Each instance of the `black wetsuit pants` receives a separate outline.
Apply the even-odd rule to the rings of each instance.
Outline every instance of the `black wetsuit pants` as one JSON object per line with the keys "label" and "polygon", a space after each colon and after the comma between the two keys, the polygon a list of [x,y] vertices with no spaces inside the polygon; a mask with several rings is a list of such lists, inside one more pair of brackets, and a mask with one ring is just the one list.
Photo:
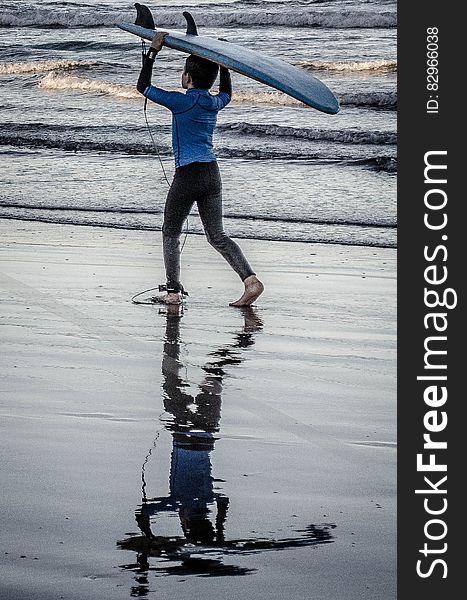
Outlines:
{"label": "black wetsuit pants", "polygon": [[180,238],[184,223],[189,214],[191,209],[196,202],[208,242],[218,251],[238,274],[242,281],[254,273],[238,245],[224,233],[222,211],[222,185],[217,162],[195,162],[176,169],[174,178],[166,200],[163,229],[163,249],[168,291],[181,292],[180,271]]}

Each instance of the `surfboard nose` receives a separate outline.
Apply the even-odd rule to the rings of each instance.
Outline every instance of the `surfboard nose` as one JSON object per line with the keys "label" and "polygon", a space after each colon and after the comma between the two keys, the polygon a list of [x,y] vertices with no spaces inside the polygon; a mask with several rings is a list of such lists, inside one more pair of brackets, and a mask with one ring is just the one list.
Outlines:
{"label": "surfboard nose", "polygon": [[328,101],[328,105],[326,109],[323,109],[323,112],[327,112],[329,114],[336,114],[340,111],[340,106],[338,101],[336,97],[332,93],[332,99],[331,97]]}

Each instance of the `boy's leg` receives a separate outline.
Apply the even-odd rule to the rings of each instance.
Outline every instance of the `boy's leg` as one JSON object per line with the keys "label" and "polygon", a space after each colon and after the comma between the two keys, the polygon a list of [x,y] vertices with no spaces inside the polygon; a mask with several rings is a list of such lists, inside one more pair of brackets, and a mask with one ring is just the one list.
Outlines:
{"label": "boy's leg", "polygon": [[208,242],[220,253],[240,277],[242,281],[254,273],[252,269],[240,248],[225,232],[223,226],[222,201],[222,186],[217,162],[206,163],[208,184],[205,189],[205,193],[197,202],[199,212],[204,228]]}
{"label": "boy's leg", "polygon": [[182,167],[176,171],[172,184],[167,196],[164,213],[164,222],[162,230],[163,234],[163,254],[166,273],[167,289],[174,294],[178,294],[182,289],[180,278],[180,238],[182,231],[183,225],[193,205],[195,196],[187,178],[187,167]]}
{"label": "boy's leg", "polygon": [[264,288],[261,282],[257,279],[255,274],[239,246],[225,232],[223,226],[222,203],[222,187],[220,175],[217,163],[213,162],[206,164],[209,176],[209,187],[204,196],[197,201],[199,213],[209,242],[225,259],[245,284],[245,292],[239,300],[231,305],[240,306],[249,305],[261,294]]}

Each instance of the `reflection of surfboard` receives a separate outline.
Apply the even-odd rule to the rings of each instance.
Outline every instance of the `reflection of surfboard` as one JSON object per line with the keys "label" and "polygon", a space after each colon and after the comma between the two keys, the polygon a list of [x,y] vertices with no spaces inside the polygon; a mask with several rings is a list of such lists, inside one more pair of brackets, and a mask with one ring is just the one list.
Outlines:
{"label": "reflection of surfboard", "polygon": [[[195,23],[190,13],[183,12],[188,24],[187,34],[169,30],[164,42],[168,47],[208,59],[285,93],[316,109],[326,113],[335,114],[339,109],[338,101],[332,92],[319,80],[307,72],[275,58],[269,57],[257,52],[229,42],[202,36],[198,36]],[[118,27],[143,39],[152,40],[157,30],[130,23],[120,23]],[[137,23],[142,21],[137,18]]]}

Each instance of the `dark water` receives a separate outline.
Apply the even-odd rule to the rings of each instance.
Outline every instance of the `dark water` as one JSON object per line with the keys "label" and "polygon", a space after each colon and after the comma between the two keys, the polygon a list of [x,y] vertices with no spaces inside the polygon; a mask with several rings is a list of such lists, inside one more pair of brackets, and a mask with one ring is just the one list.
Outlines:
{"label": "dark water", "polygon": [[[342,106],[339,115],[325,115],[239,75],[234,75],[235,100],[220,116],[214,144],[223,174],[227,229],[233,236],[269,240],[306,241],[396,247],[396,15],[394,2],[320,1],[316,2],[193,2],[192,10],[203,34],[221,36],[308,69],[332,88]],[[143,102],[134,87],[140,67],[140,42],[116,28],[114,23],[135,20],[131,3],[110,0],[96,3],[66,2],[3,2],[0,11],[0,217],[113,227],[159,229],[167,186],[157,153],[170,180],[173,170],[170,139],[170,113],[154,104],[147,109],[152,138],[147,130],[142,108]],[[155,78],[159,85],[177,89],[183,55],[165,50],[158,58]],[[163,27],[182,27],[181,5],[167,1],[153,9],[156,23]],[[188,221],[191,232],[202,231],[197,216]]]}

